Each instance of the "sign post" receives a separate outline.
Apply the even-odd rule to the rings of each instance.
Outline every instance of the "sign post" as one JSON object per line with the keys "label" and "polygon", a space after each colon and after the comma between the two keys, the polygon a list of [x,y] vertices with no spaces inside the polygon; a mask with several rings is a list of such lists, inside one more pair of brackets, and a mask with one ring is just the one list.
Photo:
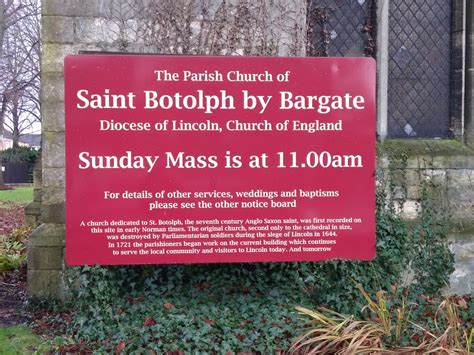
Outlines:
{"label": "sign post", "polygon": [[69,55],[65,61],[66,152],[66,261],[72,265],[95,264],[135,264],[314,261],[336,258],[368,260],[375,256],[375,62],[368,58],[298,58],[93,55]]}

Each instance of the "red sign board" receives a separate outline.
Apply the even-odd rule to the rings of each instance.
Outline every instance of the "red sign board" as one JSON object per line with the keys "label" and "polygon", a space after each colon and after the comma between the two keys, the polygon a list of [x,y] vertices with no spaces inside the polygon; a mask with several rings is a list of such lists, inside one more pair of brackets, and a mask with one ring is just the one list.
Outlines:
{"label": "red sign board", "polygon": [[66,161],[66,260],[70,265],[93,264],[141,264],[294,261],[315,261],[336,258],[370,260],[375,254],[375,201],[374,193],[375,147],[375,61],[367,58],[302,58],[93,55],[69,55],[65,61]]}

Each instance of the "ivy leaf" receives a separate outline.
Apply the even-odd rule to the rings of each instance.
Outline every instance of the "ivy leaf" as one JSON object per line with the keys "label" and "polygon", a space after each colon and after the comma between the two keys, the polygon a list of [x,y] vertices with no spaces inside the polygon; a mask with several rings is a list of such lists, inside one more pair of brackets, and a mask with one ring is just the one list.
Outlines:
{"label": "ivy leaf", "polygon": [[211,287],[211,285],[207,282],[201,282],[203,283],[199,283],[195,285],[194,286],[194,287],[201,290],[203,289],[207,289]]}
{"label": "ivy leaf", "polygon": [[151,326],[156,325],[156,322],[154,318],[150,316],[146,316],[148,317],[145,317],[144,322],[144,326]]}
{"label": "ivy leaf", "polygon": [[246,336],[241,334],[237,334],[236,336],[240,341],[244,341],[246,338]]}
{"label": "ivy leaf", "polygon": [[168,310],[170,310],[175,307],[174,306],[172,303],[164,303],[163,307]]}
{"label": "ivy leaf", "polygon": [[125,349],[126,345],[124,341],[121,341],[117,346],[115,350],[115,351],[117,355],[121,354],[121,352]]}

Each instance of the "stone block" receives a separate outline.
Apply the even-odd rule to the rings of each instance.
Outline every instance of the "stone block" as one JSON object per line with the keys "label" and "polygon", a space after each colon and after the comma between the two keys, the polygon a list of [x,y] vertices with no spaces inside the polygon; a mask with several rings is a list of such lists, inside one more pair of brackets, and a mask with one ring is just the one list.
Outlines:
{"label": "stone block", "polygon": [[421,196],[420,190],[420,186],[418,185],[414,185],[412,186],[407,186],[407,198],[411,200],[419,200]]}
{"label": "stone block", "polygon": [[[120,22],[118,22],[118,26],[120,27],[121,26],[123,30],[123,33],[119,39],[131,45],[135,44],[143,46],[144,40],[143,35],[139,35],[140,30],[138,21],[134,20],[126,20],[124,24]],[[127,49],[127,50],[132,51],[134,51],[128,48]]]}
{"label": "stone block", "polygon": [[419,205],[418,205],[417,201],[413,200],[406,200],[402,208],[398,213],[400,213],[401,217],[408,220],[415,220],[418,216]]}
{"label": "stone block", "polygon": [[57,224],[43,223],[33,231],[29,238],[29,247],[64,247],[65,229],[64,224]]}
{"label": "stone block", "polygon": [[118,40],[120,36],[120,29],[116,22],[109,20],[101,18],[75,18],[75,27],[76,41],[82,43],[90,44],[97,43],[106,43],[111,44]]}
{"label": "stone block", "polygon": [[42,207],[42,213],[41,220],[45,223],[51,223],[56,224],[54,223],[64,224],[65,222],[65,204],[63,201],[62,203],[50,204],[43,204]]}
{"label": "stone block", "polygon": [[400,186],[395,186],[393,190],[393,194],[392,196],[394,200],[400,200],[406,198],[406,193],[404,189]]}
{"label": "stone block", "polygon": [[142,41],[139,39],[137,42],[133,43],[127,43],[127,45],[125,51],[133,53],[153,53],[153,48],[150,46],[144,45]]}
{"label": "stone block", "polygon": [[65,169],[63,168],[45,168],[43,171],[43,188],[57,187],[61,187],[64,188],[65,186]]}
{"label": "stone block", "polygon": [[43,5],[42,9],[43,15],[70,16],[79,16],[102,17],[109,17],[111,8],[111,0],[89,0],[85,1],[69,0],[43,0],[42,5]]}
{"label": "stone block", "polygon": [[42,187],[42,157],[40,156],[37,160],[34,167],[33,176],[33,186],[35,190],[43,188]]}
{"label": "stone block", "polygon": [[457,256],[459,260],[463,260],[468,261],[466,260],[472,259],[474,262],[474,243],[470,242],[472,243],[464,243],[461,245],[460,246],[457,252]]}
{"label": "stone block", "polygon": [[32,247],[28,249],[28,269],[37,270],[62,270],[63,258],[63,247]]}
{"label": "stone block", "polygon": [[474,273],[471,272],[474,268],[474,262],[469,262],[469,263],[455,264],[455,270],[450,276],[449,284],[450,283],[449,289],[446,291],[450,294],[454,294],[465,295],[463,294],[474,295]]}
{"label": "stone block", "polygon": [[456,206],[456,210],[460,213],[466,212],[462,210],[464,204],[468,204],[463,208],[474,209],[474,191],[468,189],[464,186],[450,186],[448,189],[448,197],[452,203]]}
{"label": "stone block", "polygon": [[62,298],[62,271],[58,270],[38,270],[28,269],[27,278],[27,292],[29,298],[35,298],[50,297],[59,299]]}
{"label": "stone block", "polygon": [[59,203],[65,201],[65,191],[64,187],[45,187],[43,188],[42,197],[42,204],[45,205],[51,205]]}
{"label": "stone block", "polygon": [[457,221],[453,221],[452,226],[453,224],[453,230],[451,230],[448,237],[450,241],[455,242],[465,242],[474,243],[474,220],[471,219],[467,220]]}
{"label": "stone block", "polygon": [[450,169],[448,172],[449,179],[448,180],[448,186],[460,188],[469,188],[474,190],[474,169]]}
{"label": "stone block", "polygon": [[41,203],[41,198],[43,194],[43,190],[41,189],[36,189],[36,187],[33,191],[33,201]]}
{"label": "stone block", "polygon": [[43,103],[41,108],[43,121],[42,122],[43,130],[51,132],[64,132],[65,126],[65,113],[64,102],[60,101],[47,101]]}
{"label": "stone block", "polygon": [[455,257],[455,270],[450,277],[450,283],[449,292],[459,294],[474,294],[474,273],[471,271],[474,270],[474,242],[456,242],[451,245],[451,249]]}
{"label": "stone block", "polygon": [[100,51],[104,49],[94,44],[64,44],[48,43],[44,43],[42,50],[42,73],[62,73],[64,68],[64,57],[68,55],[77,54],[81,51]]}
{"label": "stone block", "polygon": [[[129,1],[117,0],[111,0],[111,18],[138,19],[145,19],[148,15],[147,11],[143,11],[155,2],[155,7],[156,9],[157,2],[154,0],[142,0],[138,3],[134,3]],[[211,9],[213,0],[206,5],[208,9],[208,13],[211,14]]]}
{"label": "stone block", "polygon": [[34,201],[30,203],[25,207],[25,224],[31,226],[36,226],[38,222],[41,215],[41,203]]}
{"label": "stone block", "polygon": [[45,43],[72,43],[74,40],[74,22],[72,18],[59,16],[42,16],[42,41]]}
{"label": "stone block", "polygon": [[384,169],[388,169],[389,165],[390,165],[390,161],[386,154],[383,154],[383,156],[381,158],[377,159],[377,164],[380,168]]}
{"label": "stone block", "polygon": [[41,210],[40,208],[38,209],[39,215],[33,214],[27,214],[25,210],[25,225],[30,226],[34,226],[40,223]]}
{"label": "stone block", "polygon": [[42,103],[49,101],[53,101],[55,102],[60,101],[64,101],[64,79],[62,73],[42,73],[42,82],[41,97]]}
{"label": "stone block", "polygon": [[408,158],[407,165],[407,169],[412,169],[415,171],[425,170],[438,168],[442,169],[449,166],[449,160],[442,156],[432,155],[415,155],[417,156],[412,156]]}
{"label": "stone block", "polygon": [[35,188],[33,191],[33,201],[36,202],[41,203],[42,197],[42,189],[40,188]]}
{"label": "stone block", "polygon": [[420,170],[414,169],[406,169],[405,175],[407,184],[407,186],[415,186],[419,185],[421,180],[421,176],[422,172]]}
{"label": "stone block", "polygon": [[420,156],[415,156],[417,157],[410,157],[407,161],[407,169],[418,170],[416,169],[424,168],[426,165],[427,161],[420,159]]}
{"label": "stone block", "polygon": [[64,137],[64,132],[53,132],[43,131],[43,143],[42,162],[43,170],[49,168],[63,168],[65,165]]}
{"label": "stone block", "polygon": [[474,214],[474,191],[470,190],[453,188],[448,189],[447,197],[452,207],[450,216],[453,220],[458,221],[471,221]]}
{"label": "stone block", "polygon": [[42,197],[42,188],[34,188],[33,193],[33,202],[36,202],[41,203]]}
{"label": "stone block", "polygon": [[109,20],[101,18],[75,18],[75,30],[76,40],[83,51],[92,50],[99,50],[98,48],[86,48],[95,46],[100,48],[100,50],[117,51],[142,52],[145,50],[143,37],[139,35],[139,26],[137,20],[123,20],[119,19]]}
{"label": "stone block", "polygon": [[42,73],[54,73],[56,72],[61,73],[63,70],[64,57],[69,54],[74,54],[73,50],[76,46],[69,44],[43,43],[42,52],[42,56],[41,67]]}
{"label": "stone block", "polygon": [[445,185],[447,178],[447,171],[443,169],[427,169],[422,172],[422,173],[425,180],[426,181],[438,186],[440,186]]}
{"label": "stone block", "polygon": [[437,156],[431,159],[432,160],[432,164],[431,168],[436,169],[474,169],[474,155],[456,155],[454,156]]}

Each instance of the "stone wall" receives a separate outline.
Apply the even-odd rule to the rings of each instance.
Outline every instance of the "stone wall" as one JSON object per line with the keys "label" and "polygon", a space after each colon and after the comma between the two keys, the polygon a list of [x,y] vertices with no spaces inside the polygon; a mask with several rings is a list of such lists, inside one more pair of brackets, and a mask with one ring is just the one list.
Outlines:
{"label": "stone wall", "polygon": [[[185,13],[176,7],[158,9],[164,13],[161,25],[148,17],[147,12],[138,7],[149,2],[134,0],[43,0],[42,34],[43,50],[41,69],[42,89],[43,148],[41,174],[42,179],[41,224],[32,234],[29,245],[28,258],[28,294],[34,297],[51,296],[60,298],[64,296],[63,273],[66,267],[64,263],[65,209],[64,103],[63,62],[66,55],[86,51],[121,51],[184,54],[233,54],[304,55],[305,17],[305,0],[284,1],[276,0],[270,13],[268,8],[262,17],[258,2],[250,2],[249,8],[242,8],[237,0],[224,2],[216,0],[199,1],[181,0],[174,2],[155,2],[159,4],[207,3],[209,11],[204,13],[196,7]],[[432,142],[433,144],[413,146],[409,143],[404,143],[410,153],[407,172],[408,181],[406,193],[407,200],[404,211],[408,219],[416,217],[416,204],[419,198],[420,180],[431,179],[445,186],[446,195],[453,210],[456,223],[452,231],[453,249],[456,253],[456,271],[452,277],[452,292],[473,292],[474,284],[472,273],[474,269],[474,231],[472,219],[474,212],[474,186],[471,179],[474,175],[474,155],[470,150],[459,144],[451,142]],[[465,125],[456,126],[456,130],[472,130],[472,23],[468,22],[467,70],[466,85],[466,118]],[[183,19],[186,26],[176,25],[173,16]],[[472,2],[468,1],[468,11],[473,12]],[[383,165],[387,162],[382,159],[379,164]],[[266,18],[272,21],[261,21]]]}
{"label": "stone wall", "polygon": [[69,54],[75,54],[82,50],[108,50],[98,44],[85,43],[81,41],[79,28],[83,27],[85,23],[92,23],[110,15],[111,0],[90,0],[86,3],[74,0],[47,0],[42,2],[42,48],[43,52],[41,65],[42,87],[41,97],[42,131],[43,150],[42,155],[42,181],[41,224],[33,233],[30,238],[28,254],[28,291],[30,296],[37,297],[51,296],[59,298],[64,297],[63,272],[65,268],[64,259],[65,217],[65,166],[64,143],[64,96],[63,65],[64,57]]}
{"label": "stone wall", "polygon": [[[236,0],[226,1],[216,0],[198,1],[192,0],[145,2],[138,0],[42,0],[42,61],[41,66],[42,86],[41,101],[43,153],[42,158],[42,181],[41,224],[33,233],[30,240],[28,256],[28,289],[30,296],[38,297],[47,296],[63,297],[64,246],[65,230],[65,166],[64,143],[64,86],[63,65],[65,56],[83,51],[142,52],[181,54],[231,54],[304,55],[305,13],[305,0],[276,0],[271,8],[264,8],[263,2],[250,2],[244,7]],[[152,7],[144,8],[146,3],[156,4]]]}
{"label": "stone wall", "polygon": [[[401,212],[405,219],[414,221],[418,218],[423,185],[429,189],[426,198],[435,206],[434,211],[439,214],[450,219],[450,225],[447,229],[451,248],[455,255],[455,272],[451,275],[449,292],[461,294],[474,294],[474,158],[474,151],[457,141],[413,140],[387,140],[380,148],[382,158],[377,166],[387,174],[389,167],[389,156],[403,152],[407,158],[402,174],[397,174],[398,178],[404,181],[397,181],[393,198],[405,201]],[[394,163],[392,169],[403,168],[399,164]]]}
{"label": "stone wall", "polygon": [[36,162],[33,171],[33,201],[25,207],[25,224],[32,226],[36,226],[40,223],[41,213],[42,187],[42,170],[41,157],[39,157]]}

